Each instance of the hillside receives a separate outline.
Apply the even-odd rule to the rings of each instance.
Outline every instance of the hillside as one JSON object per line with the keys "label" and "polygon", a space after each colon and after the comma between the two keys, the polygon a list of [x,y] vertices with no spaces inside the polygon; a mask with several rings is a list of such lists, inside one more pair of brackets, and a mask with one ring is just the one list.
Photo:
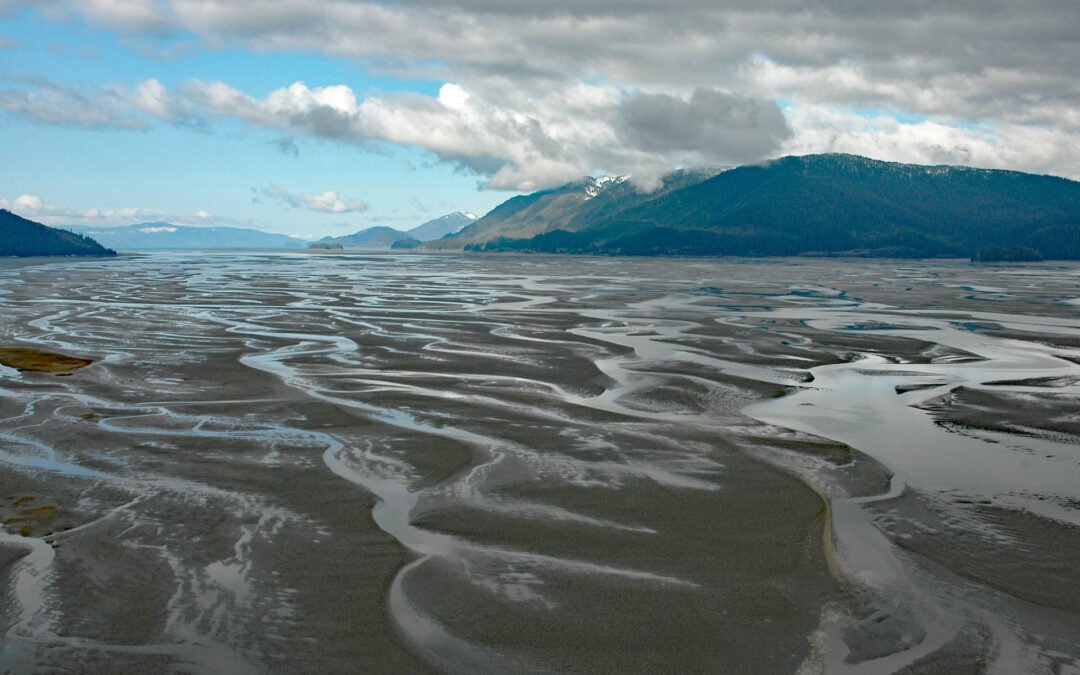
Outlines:
{"label": "hillside", "polygon": [[585,200],[558,213],[553,226],[531,233],[500,214],[519,213],[548,199],[550,194],[575,190],[577,185],[509,200],[459,235],[460,247],[472,250],[506,250],[629,254],[752,255],[848,255],[914,257],[955,256],[993,258],[995,249],[1054,259],[1080,259],[1080,182],[1010,171],[890,163],[849,155],[787,157],[759,165],[735,168],[695,182],[645,195],[615,195],[599,210]]}
{"label": "hillside", "polygon": [[309,248],[318,249],[334,249],[339,247],[343,249],[357,248],[388,249],[396,242],[413,239],[408,234],[386,226],[375,226],[352,234],[336,237],[325,237],[310,245]]}
{"label": "hillside", "polygon": [[115,256],[116,252],[103,246],[92,238],[63,230],[49,227],[21,217],[9,211],[0,209],[0,256],[17,256],[21,257],[40,256]]}
{"label": "hillside", "polygon": [[418,241],[424,242],[434,240],[459,231],[463,228],[475,222],[477,218],[474,214],[466,212],[454,212],[426,222],[406,231],[409,236]]}
{"label": "hillside", "polygon": [[459,249],[485,243],[498,238],[525,239],[556,230],[572,232],[588,228],[592,223],[609,215],[699,182],[716,174],[716,170],[676,171],[665,178],[661,187],[653,193],[640,193],[623,177],[591,177],[553,189],[512,198],[500,205],[468,227],[439,241],[426,245],[427,249]]}
{"label": "hillside", "polygon": [[115,249],[130,251],[212,249],[266,249],[299,248],[306,246],[306,242],[286,235],[264,232],[254,229],[226,227],[198,227],[184,226],[163,222],[148,222],[127,226],[110,227],[72,226],[72,230],[91,236]]}

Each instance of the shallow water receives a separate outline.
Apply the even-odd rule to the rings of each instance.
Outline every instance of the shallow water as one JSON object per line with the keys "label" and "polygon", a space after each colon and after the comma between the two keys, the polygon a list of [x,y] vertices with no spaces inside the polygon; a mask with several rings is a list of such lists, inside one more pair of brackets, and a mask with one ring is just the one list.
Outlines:
{"label": "shallow water", "polygon": [[[404,255],[198,254],[58,262],[0,270],[1,344],[40,347],[95,359],[93,366],[65,377],[0,370],[0,484],[12,524],[33,526],[27,537],[11,526],[0,547],[30,554],[4,559],[10,586],[0,664],[12,668],[117,667],[416,671],[627,670],[866,672],[984,667],[1002,672],[1076,667],[1080,646],[1075,557],[1080,544],[1080,444],[1072,426],[1080,384],[1080,324],[1074,300],[1080,268],[1052,265],[977,267],[962,263],[763,261]],[[20,494],[49,504],[56,516],[26,515],[13,505]],[[1039,588],[1064,583],[1056,599]]]}

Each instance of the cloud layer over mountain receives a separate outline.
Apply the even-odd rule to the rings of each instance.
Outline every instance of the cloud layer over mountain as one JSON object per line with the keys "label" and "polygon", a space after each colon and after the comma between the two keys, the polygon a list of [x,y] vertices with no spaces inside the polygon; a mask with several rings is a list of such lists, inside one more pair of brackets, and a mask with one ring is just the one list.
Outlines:
{"label": "cloud layer over mountain", "polygon": [[158,79],[77,87],[41,80],[11,80],[0,86],[0,109],[43,123],[76,127],[140,129],[159,121],[207,129],[235,120],[251,128],[378,149],[381,144],[416,146],[479,176],[492,188],[531,190],[597,171],[632,174],[646,186],[675,165],[741,163],[792,152],[847,151],[906,161],[962,163],[1080,176],[1080,160],[1070,148],[1080,147],[1080,81],[1073,71],[1080,58],[1080,6],[1073,0],[957,0],[950,2],[855,2],[851,0],[589,1],[462,0],[451,5],[431,0],[403,0],[393,3],[336,0],[314,3],[295,0],[76,0],[47,4],[55,16],[81,19],[136,39],[201,49],[241,48],[258,52],[318,53],[348,59],[371,71],[444,83],[438,93],[360,93],[339,82],[287,82],[263,96],[226,81],[189,80],[167,89]]}

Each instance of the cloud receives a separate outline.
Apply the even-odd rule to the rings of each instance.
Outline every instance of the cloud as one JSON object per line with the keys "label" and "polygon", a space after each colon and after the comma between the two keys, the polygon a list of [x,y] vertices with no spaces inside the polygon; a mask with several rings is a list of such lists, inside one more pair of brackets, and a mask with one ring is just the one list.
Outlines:
{"label": "cloud", "polygon": [[[246,0],[78,0],[70,11],[117,29],[155,34],[164,29],[194,34],[210,45],[238,43],[259,51],[305,51],[349,58],[407,75],[425,74],[471,84],[480,79],[504,78],[538,92],[546,82],[602,77],[632,88],[684,95],[701,86],[761,97],[769,75],[758,66],[800,75],[775,82],[783,87],[763,95],[857,106],[881,106],[921,112],[980,118],[991,94],[1011,109],[1023,104],[1032,79],[1053,85],[1039,88],[1043,97],[1076,103],[1078,93],[1072,65],[1080,60],[1080,43],[1075,38],[1080,12],[1074,0],[955,0],[948,2],[916,0],[899,7],[894,2],[838,0],[686,0],[662,3],[651,0],[555,0],[539,3],[516,0],[460,0],[450,5],[432,0],[399,0],[391,4],[372,0]],[[959,78],[968,85],[954,91],[948,86]]]}
{"label": "cloud", "polygon": [[111,129],[144,130],[150,125],[139,113],[129,92],[119,87],[73,87],[39,78],[17,77],[7,79],[12,86],[0,90],[0,107],[10,115],[41,124],[96,130]]}
{"label": "cloud", "polygon": [[1080,177],[1080,156],[1074,150],[1080,142],[1080,135],[1067,130],[1010,123],[971,125],[939,120],[902,121],[892,114],[868,115],[821,106],[806,106],[788,112],[793,135],[782,147],[783,154],[801,154],[825,152],[849,152],[887,160],[925,164],[954,164],[1006,169]]}
{"label": "cloud", "polygon": [[698,88],[688,100],[665,94],[635,94],[620,103],[617,124],[620,134],[635,147],[654,152],[680,152],[712,162],[739,163],[757,160],[774,152],[792,134],[777,103],[721,91]]}
{"label": "cloud", "polygon": [[121,31],[162,36],[174,33],[177,29],[174,19],[168,7],[168,3],[155,0],[72,0],[71,5],[73,10],[92,22],[102,24]]}
{"label": "cloud", "polygon": [[413,94],[360,98],[347,86],[310,87],[301,81],[278,89],[259,100],[223,82],[191,81],[179,89],[186,106],[205,118],[232,118],[259,128],[344,142],[370,148],[383,143],[427,149],[440,159],[482,177],[491,189],[530,190],[565,182],[598,170],[632,175],[645,185],[678,164],[689,162],[724,163],[757,160],[776,150],[790,132],[776,103],[714,90],[697,89],[688,100],[660,94],[626,94],[612,85],[576,82],[535,95],[525,92],[510,95],[500,87],[470,87],[446,82],[435,97]]}
{"label": "cloud", "polygon": [[95,130],[148,130],[152,119],[158,119],[179,126],[201,128],[206,126],[206,122],[195,115],[192,105],[186,99],[171,94],[163,84],[154,78],[144,80],[130,87],[114,84],[103,86],[73,86],[39,77],[0,75],[0,82],[6,81],[8,86],[0,90],[0,108],[9,114],[39,124]]}
{"label": "cloud", "polygon": [[151,220],[161,220],[167,215],[162,212],[134,207],[115,209],[82,209],[52,205],[36,195],[23,194],[12,200],[0,197],[0,206],[26,218],[49,225],[69,225],[92,224],[118,225]]}
{"label": "cloud", "polygon": [[[295,154],[295,138],[314,137],[373,151],[392,145],[422,148],[496,189],[531,190],[597,172],[630,174],[644,187],[675,165],[749,162],[786,152],[839,149],[900,160],[928,158],[1080,176],[1076,160],[1063,150],[1080,143],[1080,81],[1073,65],[1080,61],[1080,7],[1075,0],[916,0],[906,3],[842,0],[558,0],[458,0],[451,5],[433,0],[323,0],[70,0],[51,9],[169,46],[180,35],[207,48],[238,47],[257,53],[302,52],[351,59],[368,70],[446,82],[436,97],[402,93],[365,96],[342,84],[297,82],[258,97],[225,82],[192,81],[169,90],[153,79],[126,88],[23,84],[0,90],[0,110],[41,123],[88,128],[143,129],[156,119],[171,124],[205,125],[215,120],[234,120],[273,136],[283,152]],[[0,9],[28,3],[0,0]]]}
{"label": "cloud", "polygon": [[139,108],[153,115],[163,118],[172,118],[178,113],[175,109],[176,105],[169,95],[165,87],[157,79],[148,79],[136,86],[132,94],[133,103]]}
{"label": "cloud", "polygon": [[[491,86],[445,83],[434,97],[408,93],[362,98],[345,85],[313,87],[299,81],[256,98],[224,82],[188,81],[173,92],[153,78],[127,88],[117,86],[80,91],[42,81],[41,97],[29,88],[25,94],[35,100],[45,100],[53,92],[79,97],[84,105],[63,104],[76,117],[36,115],[38,122],[90,127],[145,129],[153,121],[204,126],[230,119],[276,135],[270,142],[286,153],[297,153],[295,136],[308,136],[377,151],[383,145],[414,146],[479,177],[486,188],[531,192],[596,173],[628,174],[639,187],[650,190],[674,166],[744,164],[788,153],[843,151],[900,161],[968,164],[1080,176],[1080,162],[1066,150],[1080,142],[1079,112],[1043,110],[1040,114],[1057,116],[1058,125],[1035,124],[1032,109],[1015,121],[977,122],[941,116],[903,121],[890,111],[864,111],[827,104],[791,103],[783,111],[775,101],[718,89],[698,88],[685,95],[624,89],[608,83],[569,82],[537,94]],[[334,191],[313,195],[294,195],[277,185],[258,191],[287,208],[302,208],[325,213],[359,212],[367,206],[362,200],[344,201]],[[861,81],[853,71],[834,74],[853,86]],[[5,107],[4,92],[0,91],[0,107]]]}
{"label": "cloud", "polygon": [[[1080,61],[1080,40],[1075,39],[1080,10],[1075,0],[953,0],[947,3],[921,0],[905,3],[840,0],[559,0],[538,3],[521,0],[459,0],[451,5],[433,0],[400,0],[390,3],[373,0],[245,0],[73,0],[53,8],[128,33],[149,36],[186,34],[212,47],[236,44],[260,51],[318,52],[404,75],[453,80],[475,88],[479,81],[511,83],[536,95],[552,82],[593,81],[598,77],[627,88],[684,96],[701,87],[735,92],[755,98],[776,98],[859,107],[877,107],[973,119],[998,119],[998,115],[1026,115],[1029,108],[1080,109],[1080,85],[1072,65]],[[0,8],[42,4],[0,0]]]}
{"label": "cloud", "polygon": [[118,226],[136,224],[146,222],[164,222],[181,225],[202,226],[228,226],[253,227],[254,223],[249,220],[214,216],[205,210],[198,210],[193,215],[173,214],[157,210],[138,207],[108,208],[81,208],[53,204],[36,195],[24,194],[12,199],[0,197],[0,207],[37,222],[56,227],[83,225]]}
{"label": "cloud", "polygon": [[284,154],[299,157],[299,147],[293,138],[285,136],[276,139],[271,143],[275,146]]}
{"label": "cloud", "polygon": [[286,209],[304,208],[315,212],[336,214],[364,212],[368,209],[369,205],[361,199],[343,200],[335,189],[316,194],[293,194],[280,185],[272,184],[258,191],[263,195],[275,201]]}

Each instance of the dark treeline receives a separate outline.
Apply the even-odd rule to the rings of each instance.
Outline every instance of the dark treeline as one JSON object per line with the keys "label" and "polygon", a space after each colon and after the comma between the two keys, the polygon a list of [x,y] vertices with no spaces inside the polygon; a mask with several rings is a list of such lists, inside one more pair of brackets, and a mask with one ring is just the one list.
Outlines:
{"label": "dark treeline", "polygon": [[104,247],[89,237],[49,227],[21,217],[6,210],[0,209],[0,256],[6,257],[15,256],[23,257],[38,256],[114,256],[117,252]]}
{"label": "dark treeline", "polygon": [[909,165],[877,161],[850,155],[787,157],[759,166],[740,167],[643,202],[638,198],[622,210],[612,205],[586,222],[525,238],[498,237],[470,244],[467,249],[644,255],[672,254],[766,256],[819,255],[854,255],[876,257],[967,257],[983,259],[1080,259],[1080,183],[1066,179],[1007,171]]}

